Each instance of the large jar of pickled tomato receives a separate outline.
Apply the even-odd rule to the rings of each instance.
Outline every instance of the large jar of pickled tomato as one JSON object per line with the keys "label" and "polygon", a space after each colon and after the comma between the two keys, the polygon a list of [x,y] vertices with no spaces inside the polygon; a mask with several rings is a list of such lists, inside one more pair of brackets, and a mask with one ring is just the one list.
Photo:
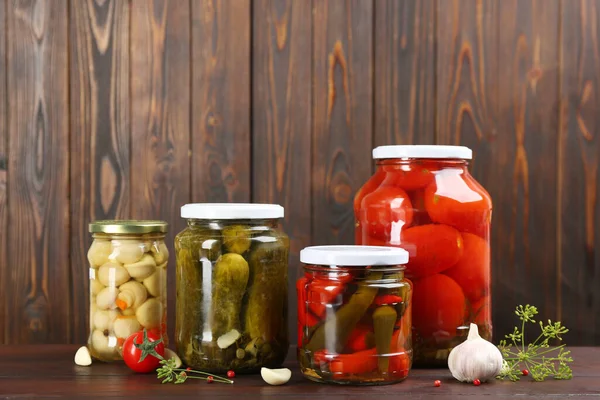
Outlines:
{"label": "large jar of pickled tomato", "polygon": [[341,384],[373,385],[396,383],[406,378],[411,366],[412,351],[411,344],[411,285],[404,275],[404,266],[408,259],[407,251],[385,247],[356,246],[317,246],[304,248],[299,255],[304,266],[301,277],[297,280],[298,310],[298,359],[303,375],[313,381]]}
{"label": "large jar of pickled tomato", "polygon": [[470,322],[477,323],[481,336],[489,340],[492,334],[490,283],[490,229],[492,206],[490,195],[468,172],[468,162],[472,157],[471,149],[460,146],[384,146],[373,149],[373,157],[376,161],[377,170],[356,195],[354,203],[356,222],[356,244],[381,245],[404,248],[410,253],[405,275],[414,283],[413,338],[415,366],[432,366],[445,365],[450,350],[465,339]]}
{"label": "large jar of pickled tomato", "polygon": [[126,220],[93,221],[88,227],[94,239],[88,251],[90,294],[90,332],[88,347],[92,356],[96,359],[104,361],[122,360],[122,344],[131,335],[144,329],[152,331],[168,344],[166,324],[167,300],[167,266],[169,254],[164,239],[168,224],[162,221]]}
{"label": "large jar of pickled tomato", "polygon": [[175,339],[177,351],[185,364],[191,367],[213,373],[222,373],[232,370],[236,372],[256,372],[262,367],[279,367],[286,357],[289,345],[287,324],[288,306],[287,282],[288,268],[289,239],[279,224],[285,213],[282,206],[271,204],[233,204],[186,204],[181,209],[181,216],[187,220],[187,227],[175,237],[175,247],[177,260],[176,279],[177,294]]}

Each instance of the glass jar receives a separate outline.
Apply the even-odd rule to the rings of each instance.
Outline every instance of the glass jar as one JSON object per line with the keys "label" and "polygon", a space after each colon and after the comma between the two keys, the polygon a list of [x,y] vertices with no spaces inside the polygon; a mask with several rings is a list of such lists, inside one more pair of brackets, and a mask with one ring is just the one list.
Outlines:
{"label": "glass jar", "polygon": [[467,167],[472,155],[471,149],[460,146],[385,146],[374,149],[373,156],[377,161],[377,171],[356,195],[354,204],[356,220],[356,244],[396,246],[404,248],[410,253],[405,275],[414,283],[413,341],[415,366],[445,366],[450,350],[465,339],[471,322],[478,324],[480,335],[490,341],[492,334],[490,282],[490,230],[492,203],[489,194],[470,174]]}
{"label": "glass jar", "polygon": [[92,222],[88,227],[94,239],[88,252],[90,288],[90,335],[88,341],[88,347],[92,356],[96,359],[104,361],[122,360],[122,345],[129,336],[145,328],[161,336],[166,347],[168,341],[166,325],[167,299],[167,266],[169,254],[164,239],[168,225],[165,221],[109,220]]}
{"label": "glass jar", "polygon": [[411,284],[404,276],[404,265],[408,259],[407,251],[385,247],[356,246],[315,246],[306,248],[300,252],[301,262],[305,264],[303,274],[297,281],[298,309],[298,359],[303,375],[313,381],[341,384],[374,385],[396,383],[406,378],[411,366],[412,355],[411,334]]}
{"label": "glass jar", "polygon": [[287,286],[289,239],[280,227],[279,220],[285,215],[282,206],[267,204],[189,204],[181,207],[181,216],[187,219],[188,227],[175,237],[175,246],[177,259],[176,282],[177,292],[175,340],[178,353],[185,364],[194,368],[214,373],[222,373],[232,369],[236,372],[257,372],[262,367],[279,367],[286,357],[289,345],[287,324],[288,306]]}

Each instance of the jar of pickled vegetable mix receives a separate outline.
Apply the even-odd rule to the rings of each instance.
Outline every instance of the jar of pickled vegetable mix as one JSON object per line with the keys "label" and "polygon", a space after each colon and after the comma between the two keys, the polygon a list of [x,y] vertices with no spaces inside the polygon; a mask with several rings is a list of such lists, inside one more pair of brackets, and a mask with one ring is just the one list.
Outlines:
{"label": "jar of pickled vegetable mix", "polygon": [[175,340],[178,353],[186,365],[212,373],[221,373],[232,370],[238,373],[259,371],[261,367],[279,367],[286,357],[289,345],[287,326],[288,303],[287,286],[289,239],[280,227],[280,220],[284,215],[284,209],[280,205],[266,204],[189,204],[181,207],[181,216],[187,220],[188,227],[175,237],[175,246],[177,259],[176,282],[177,292]]}
{"label": "jar of pickled vegetable mix", "polygon": [[88,252],[90,288],[90,333],[88,344],[91,355],[98,360],[107,361],[122,360],[122,344],[131,335],[145,328],[158,334],[168,344],[166,325],[167,295],[167,264],[169,255],[164,240],[168,224],[163,221],[118,220],[94,221],[88,227],[93,236],[93,241]]}
{"label": "jar of pickled vegetable mix", "polygon": [[414,356],[415,366],[435,366],[446,365],[448,354],[453,347],[465,340],[470,322],[478,324],[480,335],[490,341],[492,335],[490,281],[490,229],[492,206],[490,195],[468,172],[468,162],[472,156],[471,149],[460,146],[384,146],[374,149],[373,156],[377,164],[376,172],[357,194],[354,203],[356,222],[356,243],[361,244],[401,247],[409,251],[409,261],[406,267],[406,275],[414,283],[413,334]]}
{"label": "jar of pickled vegetable mix", "polygon": [[411,337],[411,284],[404,276],[404,265],[408,259],[407,251],[386,247],[364,246],[317,246],[304,248],[299,255],[304,266],[301,277],[297,280],[298,310],[298,358],[302,373],[309,379],[314,381],[340,384],[372,385],[396,383],[406,378],[410,369],[412,356]]}

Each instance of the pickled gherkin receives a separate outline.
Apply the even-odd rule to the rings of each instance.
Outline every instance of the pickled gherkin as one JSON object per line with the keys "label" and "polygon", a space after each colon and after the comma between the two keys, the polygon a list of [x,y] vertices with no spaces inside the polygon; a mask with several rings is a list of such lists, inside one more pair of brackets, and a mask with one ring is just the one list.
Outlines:
{"label": "pickled gherkin", "polygon": [[240,317],[241,303],[247,286],[249,275],[249,268],[248,264],[244,258],[238,254],[234,253],[226,253],[219,258],[215,264],[213,269],[212,288],[212,320],[211,322],[213,335],[219,337],[229,332],[234,329],[240,330]]}
{"label": "pickled gherkin", "polygon": [[277,220],[250,218],[246,220],[218,220],[188,219],[188,227],[176,237],[177,267],[176,341],[178,353],[187,366],[213,373],[223,373],[231,369],[237,372],[258,372],[261,367],[279,367],[286,357],[289,345],[287,330],[287,272],[289,241],[286,235],[279,230]]}

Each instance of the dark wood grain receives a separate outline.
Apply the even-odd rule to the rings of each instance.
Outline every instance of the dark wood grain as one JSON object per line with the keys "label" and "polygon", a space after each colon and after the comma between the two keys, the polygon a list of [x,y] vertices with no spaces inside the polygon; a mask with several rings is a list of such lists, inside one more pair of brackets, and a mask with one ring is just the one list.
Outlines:
{"label": "dark wood grain", "polygon": [[493,235],[492,239],[493,259],[494,326],[497,339],[512,331],[515,321],[511,317],[512,310],[519,304],[534,304],[539,308],[541,320],[557,319],[556,285],[557,279],[556,242],[556,220],[550,216],[556,208],[556,169],[558,122],[558,39],[559,6],[558,1],[509,0],[498,3],[499,31],[497,133],[490,145],[490,157],[485,161],[494,166],[486,185],[494,202]]}
{"label": "dark wood grain", "polygon": [[[506,180],[493,181],[495,164],[488,161],[495,155],[498,161],[503,155],[507,156],[508,146],[504,148],[498,147],[494,144],[500,134],[498,130],[498,8],[500,2],[468,0],[464,1],[450,1],[438,0],[437,25],[437,119],[437,144],[465,145],[472,149],[474,156],[470,168],[472,174],[489,192],[496,193],[500,190],[506,190]],[[503,329],[503,324],[513,324],[514,306],[497,302],[496,296],[502,298],[503,292],[493,290],[499,285],[494,278],[509,266],[505,265],[507,249],[492,247],[492,299],[493,321],[499,323],[498,329]],[[492,220],[492,238],[496,233],[496,216]],[[512,210],[513,204],[499,204],[502,209]],[[503,337],[505,332],[496,330],[496,337]],[[492,196],[494,207],[498,204]],[[508,293],[514,293],[512,287]]]}
{"label": "dark wood grain", "polygon": [[311,244],[311,219],[305,217],[311,213],[310,182],[311,156],[311,86],[311,11],[310,2],[267,0],[254,1],[253,9],[252,122],[253,175],[252,198],[253,202],[276,203],[285,207],[285,217],[283,227],[291,241],[290,261],[288,273],[289,316],[288,320],[290,337],[295,341],[297,316],[296,311],[297,296],[294,283],[300,266],[298,256],[301,249]]}
{"label": "dark wood grain", "polygon": [[600,190],[598,168],[600,161],[600,79],[600,4],[596,1],[562,1],[562,13],[560,45],[561,53],[561,84],[560,91],[561,111],[558,166],[558,194],[559,198],[558,217],[558,234],[560,290],[558,297],[562,308],[560,317],[571,330],[570,334],[573,341],[584,344],[600,344],[600,292],[600,256],[598,252],[600,245]]}
{"label": "dark wood grain", "polygon": [[313,6],[313,92],[312,109],[313,120],[312,217],[312,236],[314,244],[353,244],[354,217],[352,205],[354,194],[370,176],[372,168],[371,151],[373,143],[372,122],[373,84],[373,1],[352,0],[348,1],[316,1]]}
{"label": "dark wood grain", "polygon": [[[292,370],[292,379],[284,386],[269,386],[257,375],[237,376],[233,385],[229,385],[189,380],[181,385],[161,384],[154,374],[136,374],[120,363],[95,363],[89,367],[78,367],[72,363],[77,346],[46,345],[42,346],[0,346],[0,356],[3,362],[0,366],[0,396],[11,398],[31,397],[35,396],[81,398],[190,398],[211,399],[215,398],[338,399],[355,398],[396,399],[400,398],[419,399],[437,398],[442,399],[504,399],[515,396],[521,399],[555,399],[600,396],[600,348],[572,348],[574,379],[566,381],[548,380],[542,383],[535,383],[528,377],[518,383],[495,381],[477,387],[454,380],[447,369],[430,369],[412,370],[406,380],[395,385],[385,386],[367,386],[361,387],[318,384],[304,379],[301,375],[293,351],[284,365]],[[34,369],[45,373],[36,377],[33,385],[31,374]],[[437,379],[442,381],[441,387],[434,387],[433,382]]]}
{"label": "dark wood grain", "polygon": [[70,291],[68,242],[69,226],[69,158],[67,20],[63,17],[67,12],[67,2],[39,1],[13,1],[7,15],[8,49],[7,76],[8,86],[8,126],[11,179],[20,183],[8,186],[8,203],[12,205],[10,212],[10,224],[6,230],[7,247],[11,249],[6,263],[10,270],[3,284],[11,293],[5,298],[6,308],[11,311],[7,322],[5,342],[12,343],[45,342],[52,343],[68,342],[71,338],[69,297],[64,295]]}
{"label": "dark wood grain", "polygon": [[[175,261],[173,243],[174,236],[185,227],[185,222],[179,215],[178,210],[182,205],[190,202],[190,33],[190,4],[186,2],[176,2],[164,0],[145,0],[132,2],[131,25],[131,70],[135,77],[131,82],[131,189],[132,217],[138,219],[161,219],[169,222],[169,233],[165,239],[171,255],[168,271],[168,298],[175,299]],[[174,327],[174,300],[168,303],[168,325],[171,338]]]}
{"label": "dark wood grain", "polygon": [[[6,67],[7,63],[6,44],[6,22],[7,0],[0,0],[0,232],[7,232],[8,214],[8,197],[7,193],[8,175],[8,128],[6,102],[8,95],[6,91]],[[0,237],[0,344],[4,343],[9,315],[6,299],[9,289],[4,283],[8,281],[8,267],[7,236],[3,234]]]}
{"label": "dark wood grain", "polygon": [[375,145],[402,144],[434,144],[435,136],[435,53],[434,48],[435,0],[378,0],[374,2],[375,14],[375,22],[374,105],[374,133]]}
{"label": "dark wood grain", "polygon": [[91,1],[72,0],[70,4],[70,83],[71,159],[71,210],[72,222],[70,246],[71,250],[71,288],[72,314],[70,318],[74,342],[86,341],[88,300],[88,282],[87,251],[92,240],[88,230],[88,223],[94,220],[130,217],[130,86],[129,35],[130,5],[126,0]]}
{"label": "dark wood grain", "polygon": [[200,0],[192,2],[192,111],[192,197],[195,202],[246,202],[250,200],[251,173],[250,150],[250,47],[251,43],[250,32],[251,6],[249,0]]}

